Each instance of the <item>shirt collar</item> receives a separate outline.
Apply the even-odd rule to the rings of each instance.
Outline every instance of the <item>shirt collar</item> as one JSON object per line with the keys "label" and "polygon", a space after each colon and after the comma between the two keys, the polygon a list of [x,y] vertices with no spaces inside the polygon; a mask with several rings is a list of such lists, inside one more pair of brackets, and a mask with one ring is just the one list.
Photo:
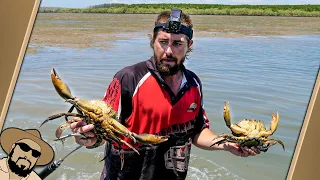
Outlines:
{"label": "shirt collar", "polygon": [[182,71],[182,80],[181,84],[180,89],[187,83],[187,81],[186,77]]}

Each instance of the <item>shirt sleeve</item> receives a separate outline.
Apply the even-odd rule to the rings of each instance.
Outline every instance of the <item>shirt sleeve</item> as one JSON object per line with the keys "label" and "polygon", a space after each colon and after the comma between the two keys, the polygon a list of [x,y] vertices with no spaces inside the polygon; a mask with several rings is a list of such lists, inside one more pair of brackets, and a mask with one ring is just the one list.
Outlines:
{"label": "shirt sleeve", "polygon": [[116,73],[108,87],[103,98],[103,101],[110,105],[118,114],[119,119],[123,124],[128,117],[129,117],[132,112],[132,105],[133,83],[131,73],[126,70],[128,69],[124,69]]}
{"label": "shirt sleeve", "polygon": [[210,123],[209,119],[208,119],[204,108],[203,107],[202,105],[201,109],[202,107],[202,117],[203,115],[202,119],[203,123],[201,130],[205,128],[209,128],[210,127]]}
{"label": "shirt sleeve", "polygon": [[206,112],[203,106],[203,104],[202,104],[199,110],[198,114],[196,118],[195,125],[195,134],[197,134],[201,132],[204,128],[209,128],[210,126],[210,122],[208,118],[207,117]]}
{"label": "shirt sleeve", "polygon": [[105,94],[103,98],[103,101],[110,105],[114,110],[118,112],[119,110],[120,104],[119,104],[121,96],[121,88],[120,79],[119,81],[118,77],[114,77],[106,90]]}
{"label": "shirt sleeve", "polygon": [[202,84],[199,78],[193,73],[193,75],[197,81],[199,91],[200,101],[200,105],[199,109],[198,114],[196,117],[195,126],[195,134],[197,134],[201,132],[204,128],[209,128],[210,126],[210,122],[208,118],[207,117],[206,112],[204,106],[203,97],[202,88]]}

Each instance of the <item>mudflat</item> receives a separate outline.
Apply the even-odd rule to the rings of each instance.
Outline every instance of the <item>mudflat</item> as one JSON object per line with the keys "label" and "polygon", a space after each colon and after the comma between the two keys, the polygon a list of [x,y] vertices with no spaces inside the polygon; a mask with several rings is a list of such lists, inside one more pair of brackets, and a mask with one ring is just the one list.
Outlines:
{"label": "mudflat", "polygon": [[[30,39],[27,53],[36,53],[38,48],[45,46],[53,46],[71,48],[90,48],[95,47],[103,49],[111,47],[110,41],[121,39],[126,39],[136,37],[147,37],[152,31],[153,25],[157,14],[118,14],[72,13],[38,13]],[[286,17],[264,16],[228,16],[206,15],[191,15],[194,27],[194,37],[220,37],[231,38],[249,36],[265,36],[302,35],[320,35],[320,17]]]}

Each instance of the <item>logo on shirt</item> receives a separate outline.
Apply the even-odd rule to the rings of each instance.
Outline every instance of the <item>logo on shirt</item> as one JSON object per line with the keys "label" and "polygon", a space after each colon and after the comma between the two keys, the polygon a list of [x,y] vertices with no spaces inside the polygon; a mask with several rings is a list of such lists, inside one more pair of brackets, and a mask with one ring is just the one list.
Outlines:
{"label": "logo on shirt", "polygon": [[196,103],[192,103],[187,110],[188,112],[192,112],[196,110],[197,106],[197,104]]}

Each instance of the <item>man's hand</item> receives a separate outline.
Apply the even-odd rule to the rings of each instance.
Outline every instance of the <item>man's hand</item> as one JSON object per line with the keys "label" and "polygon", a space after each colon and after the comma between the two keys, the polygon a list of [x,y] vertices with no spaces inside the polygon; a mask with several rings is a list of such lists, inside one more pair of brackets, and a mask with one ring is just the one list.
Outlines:
{"label": "man's hand", "polygon": [[[73,133],[77,133],[85,135],[88,138],[86,139],[79,137],[76,136],[75,139],[76,143],[77,143],[80,145],[88,147],[92,146],[96,143],[97,139],[96,135],[91,131],[94,127],[94,125],[90,124],[88,125],[84,122],[83,122],[81,118],[77,117],[76,117],[72,120],[77,121],[70,125],[70,127]],[[102,144],[105,142],[103,141],[101,144]]]}
{"label": "man's hand", "polygon": [[241,147],[235,143],[227,142],[217,145],[212,146],[213,142],[213,139],[217,137],[212,131],[207,128],[205,128],[197,135],[195,137],[193,141],[193,144],[199,148],[206,150],[223,150],[228,151],[237,156],[246,157],[250,156],[254,156],[258,154],[260,154],[260,152],[258,149],[254,148],[250,149],[246,147]]}
{"label": "man's hand", "polygon": [[239,146],[235,143],[230,143],[228,142],[223,144],[225,150],[226,150],[237,156],[246,157],[250,156],[254,156],[261,153],[260,152],[257,148],[251,148],[251,149],[247,147],[241,147]]}

